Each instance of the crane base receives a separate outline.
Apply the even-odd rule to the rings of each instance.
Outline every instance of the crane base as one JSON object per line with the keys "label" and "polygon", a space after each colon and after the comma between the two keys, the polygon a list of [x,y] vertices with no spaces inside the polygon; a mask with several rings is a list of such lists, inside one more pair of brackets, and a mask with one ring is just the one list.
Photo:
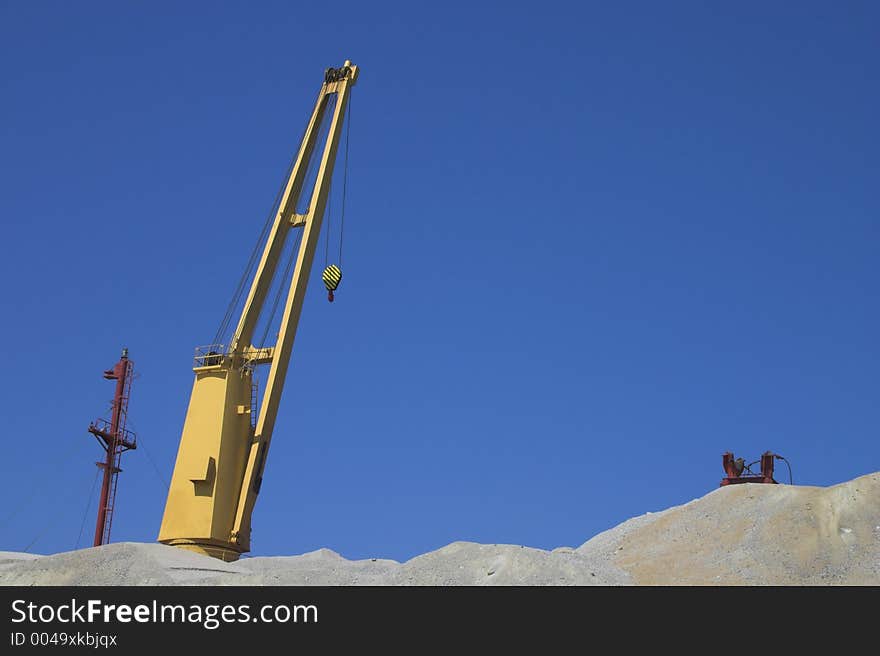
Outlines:
{"label": "crane base", "polygon": [[184,541],[169,541],[163,543],[169,546],[172,546],[218,559],[227,562],[234,562],[240,559],[241,553],[231,549],[213,545]]}

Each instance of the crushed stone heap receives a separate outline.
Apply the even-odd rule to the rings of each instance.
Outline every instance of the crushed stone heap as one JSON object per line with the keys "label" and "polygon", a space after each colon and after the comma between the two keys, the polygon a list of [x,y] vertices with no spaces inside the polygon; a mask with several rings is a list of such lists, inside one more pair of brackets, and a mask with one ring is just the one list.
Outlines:
{"label": "crushed stone heap", "polygon": [[598,535],[577,548],[563,547],[548,551],[516,545],[457,542],[402,563],[384,559],[348,560],[327,548],[297,556],[245,558],[232,564],[160,544],[121,543],[45,556],[0,551],[0,585],[614,585],[880,585],[880,471],[828,488],[801,486],[746,484],[722,487],[684,505],[636,517]]}

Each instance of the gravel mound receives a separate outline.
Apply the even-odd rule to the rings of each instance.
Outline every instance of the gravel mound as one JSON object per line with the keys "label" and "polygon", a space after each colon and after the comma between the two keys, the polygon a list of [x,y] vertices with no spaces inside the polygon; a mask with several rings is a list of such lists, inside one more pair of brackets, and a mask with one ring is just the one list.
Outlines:
{"label": "gravel mound", "polygon": [[831,487],[746,484],[720,488],[686,504],[633,518],[592,538],[578,548],[562,547],[549,551],[515,545],[457,542],[402,563],[384,559],[348,560],[327,548],[296,556],[245,558],[232,564],[160,544],[121,543],[45,556],[0,551],[0,585],[470,585],[880,585],[880,471]]}

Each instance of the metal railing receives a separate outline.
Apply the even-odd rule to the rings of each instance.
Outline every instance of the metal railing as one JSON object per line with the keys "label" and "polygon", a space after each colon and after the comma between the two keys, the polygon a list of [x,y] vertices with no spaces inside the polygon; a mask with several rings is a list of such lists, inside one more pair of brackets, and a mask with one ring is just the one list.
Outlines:
{"label": "metal railing", "polygon": [[201,367],[218,365],[222,363],[226,354],[226,348],[224,344],[212,344],[210,345],[195,347],[194,367]]}
{"label": "metal railing", "polygon": [[[90,424],[89,431],[94,434],[103,436],[108,440],[114,438],[111,422],[102,418],[98,418]],[[115,436],[118,445],[126,449],[131,449],[136,448],[136,434],[125,428],[120,428]]]}

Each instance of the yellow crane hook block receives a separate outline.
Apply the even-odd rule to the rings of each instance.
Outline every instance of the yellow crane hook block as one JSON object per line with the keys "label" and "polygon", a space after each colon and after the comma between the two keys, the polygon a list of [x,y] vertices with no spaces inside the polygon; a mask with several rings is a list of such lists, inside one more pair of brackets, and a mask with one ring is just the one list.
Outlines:
{"label": "yellow crane hook block", "polygon": [[328,298],[329,302],[333,302],[334,298],[334,291],[337,289],[342,277],[341,269],[335,265],[331,265],[326,267],[322,275],[322,279],[328,291]]}

